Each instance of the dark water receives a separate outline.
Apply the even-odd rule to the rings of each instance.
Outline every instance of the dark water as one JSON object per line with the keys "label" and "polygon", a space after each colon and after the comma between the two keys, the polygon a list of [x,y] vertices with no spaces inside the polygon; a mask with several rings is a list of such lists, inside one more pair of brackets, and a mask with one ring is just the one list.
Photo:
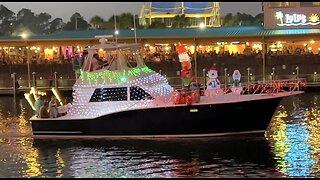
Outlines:
{"label": "dark water", "polygon": [[99,138],[91,139],[73,139],[31,138],[27,136],[32,132],[28,119],[32,112],[27,102],[23,97],[14,101],[12,97],[0,97],[0,177],[98,177],[103,178],[107,177],[126,178],[143,177],[147,178],[160,177],[216,177],[220,178],[245,177],[253,178],[258,177],[320,177],[320,125],[319,105],[320,97],[317,93],[310,93],[292,97],[285,98],[277,110],[270,124],[266,134],[261,133],[207,138],[163,140],[159,139],[147,140],[108,140]]}

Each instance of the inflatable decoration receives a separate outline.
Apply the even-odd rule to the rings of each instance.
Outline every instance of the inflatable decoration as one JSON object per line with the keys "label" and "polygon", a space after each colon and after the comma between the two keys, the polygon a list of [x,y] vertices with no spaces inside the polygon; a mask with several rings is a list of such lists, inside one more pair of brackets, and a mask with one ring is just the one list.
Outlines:
{"label": "inflatable decoration", "polygon": [[200,102],[200,93],[199,91],[197,82],[192,73],[192,68],[189,55],[187,54],[187,50],[184,45],[180,45],[176,47],[176,51],[177,51],[179,55],[179,61],[181,64],[181,77],[183,85],[181,92],[177,91],[174,92],[174,99],[173,97],[174,104],[184,104],[191,105],[192,103],[196,103]]}
{"label": "inflatable decoration", "polygon": [[232,92],[236,94],[240,95],[241,91],[242,93],[243,88],[241,87],[240,78],[241,80],[241,75],[239,71],[240,70],[234,70],[232,77],[233,77],[233,85],[231,89]]}

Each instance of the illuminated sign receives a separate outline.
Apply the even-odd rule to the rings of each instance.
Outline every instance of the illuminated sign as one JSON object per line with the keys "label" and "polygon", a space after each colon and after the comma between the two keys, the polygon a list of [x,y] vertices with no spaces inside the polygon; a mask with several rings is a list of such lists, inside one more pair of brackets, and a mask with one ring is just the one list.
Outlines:
{"label": "illuminated sign", "polygon": [[312,14],[308,17],[304,14],[284,14],[280,11],[278,11],[275,16],[279,21],[280,19],[280,23],[276,24],[279,26],[299,26],[312,25],[316,25],[320,24],[320,20],[318,14]]}

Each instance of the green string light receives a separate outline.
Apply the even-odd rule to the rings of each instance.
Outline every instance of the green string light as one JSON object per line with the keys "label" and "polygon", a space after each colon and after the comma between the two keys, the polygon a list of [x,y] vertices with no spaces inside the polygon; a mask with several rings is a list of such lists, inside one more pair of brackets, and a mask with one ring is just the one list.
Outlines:
{"label": "green string light", "polygon": [[124,69],[122,72],[116,71],[105,70],[100,72],[85,72],[81,70],[80,71],[80,77],[81,81],[87,80],[88,82],[89,80],[89,84],[94,83],[96,83],[97,84],[100,79],[104,82],[102,83],[106,83],[106,79],[107,79],[111,82],[120,83],[126,83],[128,79],[129,76],[138,76],[142,73],[148,73],[152,72],[152,70],[146,66],[140,66],[142,67],[137,67],[127,70]]}

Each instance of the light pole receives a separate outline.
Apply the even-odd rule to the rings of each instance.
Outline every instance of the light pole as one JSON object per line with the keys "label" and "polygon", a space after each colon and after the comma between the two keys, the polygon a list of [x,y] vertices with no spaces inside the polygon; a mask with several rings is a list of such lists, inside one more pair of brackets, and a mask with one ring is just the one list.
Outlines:
{"label": "light pole", "polygon": [[[31,80],[30,65],[30,48],[28,44],[28,42],[26,42],[26,46],[27,60],[28,77],[28,87],[31,88]],[[28,36],[24,33],[20,36],[24,39],[28,38],[26,37]]]}
{"label": "light pole", "polygon": [[116,45],[117,43],[117,37],[119,33],[118,29],[117,31],[116,21],[116,17],[114,14],[114,24],[115,28],[114,26],[115,30],[114,34],[115,32],[115,35],[116,39],[115,37],[116,40]]}
{"label": "light pole", "polygon": [[299,78],[299,67],[297,65],[296,70],[296,74],[298,80]]}
{"label": "light pole", "polygon": [[11,21],[10,26],[10,35],[12,35],[13,27],[12,28],[13,24]]}
{"label": "light pole", "polygon": [[206,87],[206,69],[205,68],[201,71],[203,71],[203,84],[205,90]]}
{"label": "light pole", "polygon": [[250,82],[250,67],[247,68],[248,74],[248,85]]}
{"label": "light pole", "polygon": [[28,75],[28,85],[30,89],[31,87],[31,79],[30,75],[31,77],[30,70],[30,53],[29,48],[31,48],[27,46],[26,49],[27,47],[27,61]]}
{"label": "light pole", "polygon": [[275,67],[273,67],[272,70],[272,80],[275,80]]}
{"label": "light pole", "polygon": [[76,19],[75,24],[75,28],[77,31],[77,15],[78,17],[77,13],[75,17]]}
{"label": "light pole", "polygon": [[225,90],[227,87],[227,68],[224,68],[224,82],[225,80],[224,85]]}

